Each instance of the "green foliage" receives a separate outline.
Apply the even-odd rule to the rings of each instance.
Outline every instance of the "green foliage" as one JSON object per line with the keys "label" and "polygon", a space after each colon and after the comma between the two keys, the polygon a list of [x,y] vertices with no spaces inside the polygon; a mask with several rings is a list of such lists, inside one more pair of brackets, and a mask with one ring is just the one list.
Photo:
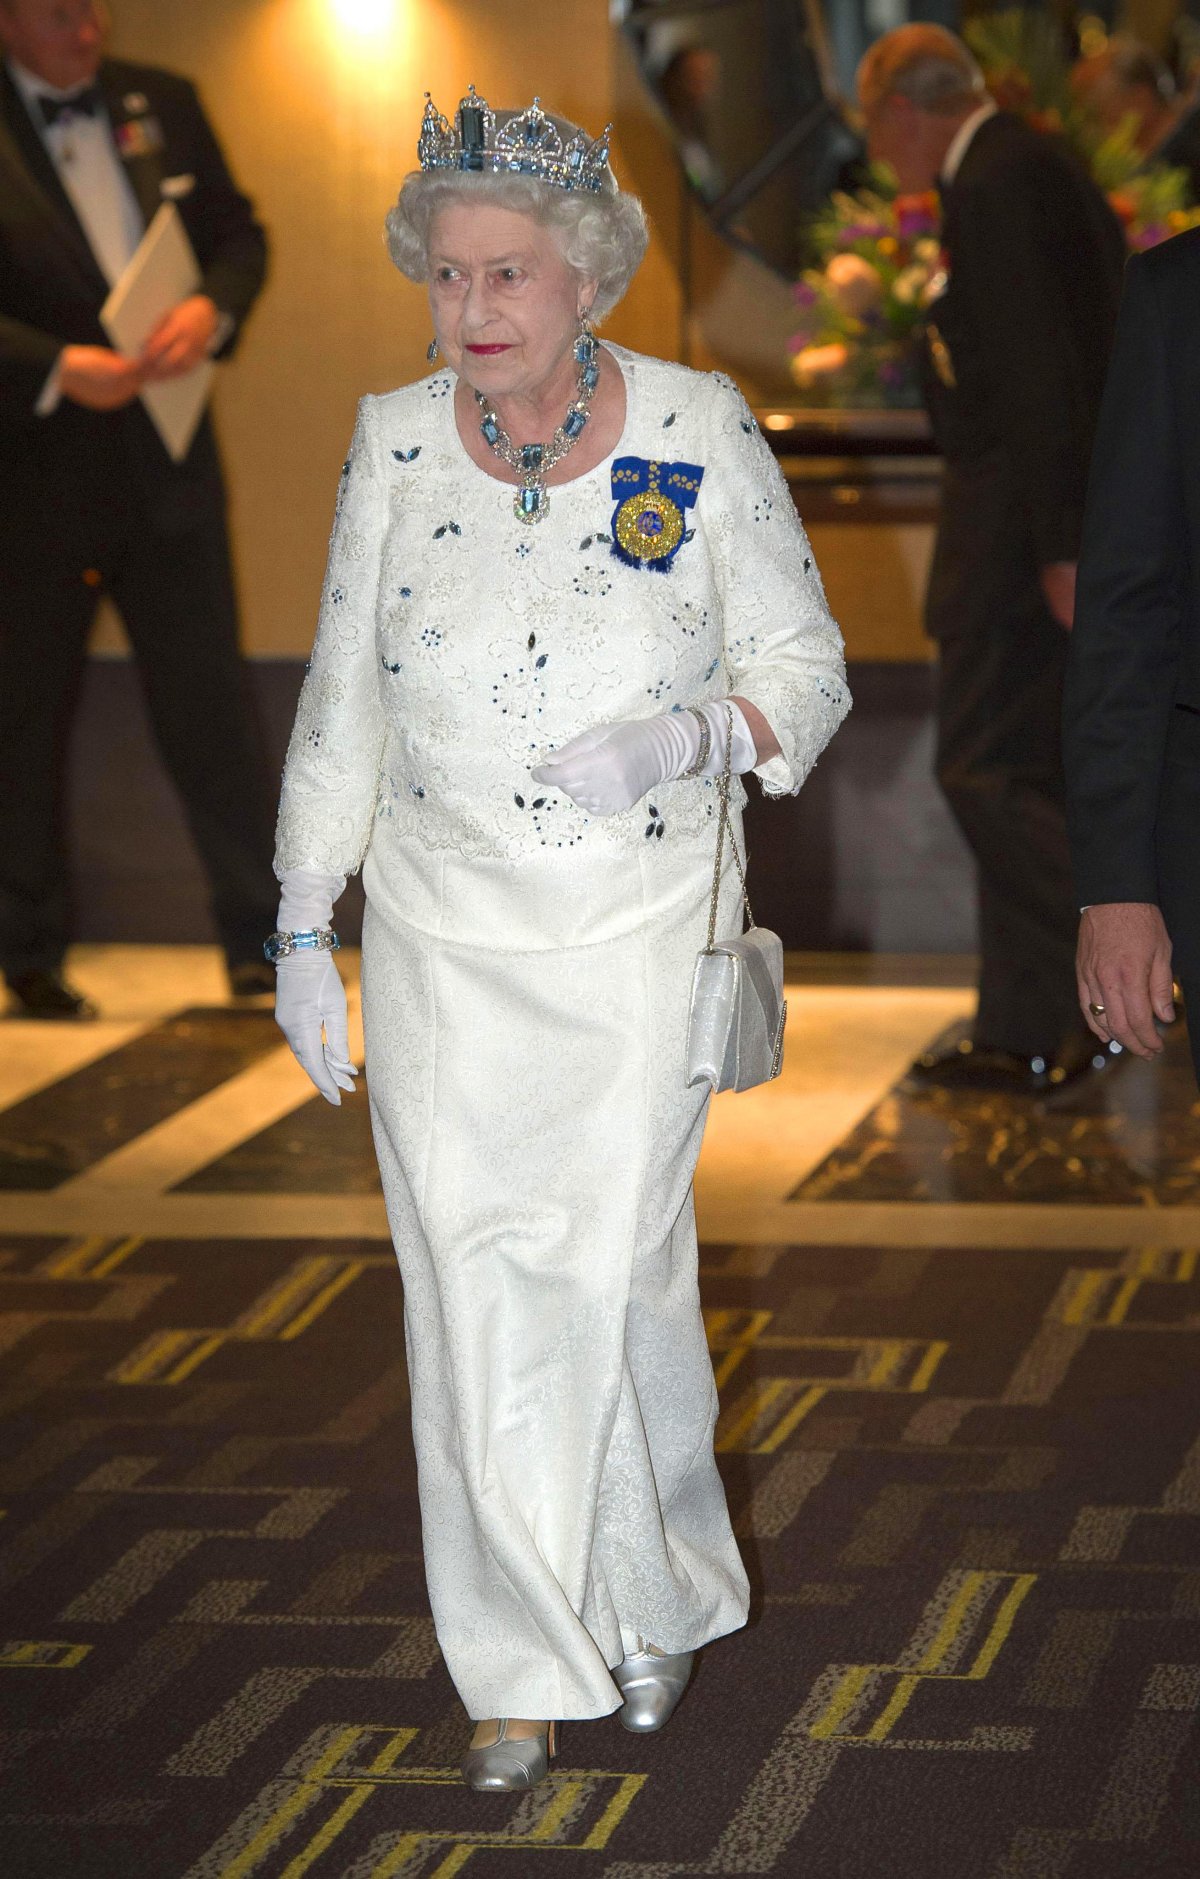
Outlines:
{"label": "green foliage", "polygon": [[976,17],[964,27],[963,35],[991,84],[1008,82],[1024,98],[1024,109],[1044,114],[1057,113],[1064,122],[1072,113],[1068,66],[1060,28],[1046,11],[1013,8]]}

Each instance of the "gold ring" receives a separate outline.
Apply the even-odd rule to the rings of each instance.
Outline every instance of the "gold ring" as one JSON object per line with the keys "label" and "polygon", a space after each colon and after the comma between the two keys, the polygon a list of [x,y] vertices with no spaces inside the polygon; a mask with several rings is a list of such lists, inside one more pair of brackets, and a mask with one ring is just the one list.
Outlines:
{"label": "gold ring", "polygon": [[1089,1003],[1089,1010],[1094,1017],[1104,1017],[1106,1014],[1106,1007],[1102,1004],[1094,1003]]}

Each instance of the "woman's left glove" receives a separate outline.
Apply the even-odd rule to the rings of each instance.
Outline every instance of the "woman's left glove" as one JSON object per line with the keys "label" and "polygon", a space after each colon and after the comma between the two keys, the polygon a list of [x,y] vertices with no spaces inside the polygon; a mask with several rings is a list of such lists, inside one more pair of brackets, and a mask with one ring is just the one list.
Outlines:
{"label": "woman's left glove", "polygon": [[[601,817],[629,809],[658,784],[690,774],[715,778],[724,772],[730,715],[733,721],[732,771],[741,775],[759,762],[755,743],[740,707],[729,699],[686,710],[665,712],[644,720],[620,721],[586,730],[530,772],[534,781],[563,792],[590,814]],[[705,744],[701,718],[708,729],[709,748],[703,764],[698,764]]]}
{"label": "woman's left glove", "polygon": [[[354,1092],[357,1069],[349,1055],[347,1002],[344,987],[331,952],[300,951],[278,960],[275,1018],[298,1062],[327,1102],[340,1107],[340,1091]],[[294,870],[282,873],[278,930],[300,932],[330,925],[334,900],[344,887],[346,879]]]}
{"label": "woman's left glove", "polygon": [[341,1101],[340,1091],[355,1092],[357,1070],[349,1056],[347,1004],[345,990],[331,952],[298,952],[278,961],[275,1018],[298,1062],[326,1100],[337,1107]]}

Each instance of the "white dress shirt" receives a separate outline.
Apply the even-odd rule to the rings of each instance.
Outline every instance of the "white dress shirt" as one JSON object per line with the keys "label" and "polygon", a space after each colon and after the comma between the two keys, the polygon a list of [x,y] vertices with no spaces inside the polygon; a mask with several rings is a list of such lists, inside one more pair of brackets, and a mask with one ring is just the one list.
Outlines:
{"label": "white dress shirt", "polygon": [[[115,284],[139,244],[145,229],[143,215],[115,145],[108,113],[101,107],[93,114],[77,114],[48,126],[38,103],[40,95],[64,100],[87,87],[75,86],[68,91],[52,86],[10,59],[8,69],[80,221],[98,266],[110,285]],[[59,403],[59,361],[55,364],[35,406],[37,415],[49,415]]]}
{"label": "white dress shirt", "polygon": [[115,284],[136,249],[145,230],[143,216],[115,144],[108,114],[102,106],[92,114],[76,114],[47,125],[37,100],[41,96],[64,100],[86,88],[78,85],[67,91],[51,86],[11,60],[10,74],[50,155],[65,190],[79,218],[97,262],[110,285]]}

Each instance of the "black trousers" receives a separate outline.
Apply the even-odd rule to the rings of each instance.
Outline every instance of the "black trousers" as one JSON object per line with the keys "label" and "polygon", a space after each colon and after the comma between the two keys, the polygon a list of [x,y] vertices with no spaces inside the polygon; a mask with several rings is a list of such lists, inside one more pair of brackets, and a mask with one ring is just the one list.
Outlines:
{"label": "black trousers", "polygon": [[1160,900],[1173,949],[1173,968],[1187,1002],[1190,1041],[1197,1077],[1200,1082],[1200,713],[1177,705],[1171,716],[1159,803],[1156,839]]}
{"label": "black trousers", "polygon": [[1033,546],[1003,460],[992,456],[946,467],[942,515],[927,606],[928,627],[939,646],[937,777],[977,864],[981,964],[974,1034],[977,1042],[1026,1056],[1051,1055],[1084,1031],[1076,996],[1074,965],[1078,920],[1065,828],[1059,716],[1068,637],[1044,605]]}
{"label": "black trousers", "polygon": [[[273,809],[263,744],[253,716],[238,641],[237,610],[223,513],[214,499],[188,527],[160,527],[145,513],[121,531],[90,542],[69,566],[28,565],[7,568],[0,589],[0,969],[7,975],[60,965],[72,931],[64,820],[64,779],[70,729],[84,665],[87,638],[101,592],[114,599],[133,647],[157,744],[183,802],[189,826],[209,878],[215,923],[230,962],[261,958],[261,941],[274,924],[277,892],[272,873]],[[129,827],[137,829],[137,805],[130,805]]]}

